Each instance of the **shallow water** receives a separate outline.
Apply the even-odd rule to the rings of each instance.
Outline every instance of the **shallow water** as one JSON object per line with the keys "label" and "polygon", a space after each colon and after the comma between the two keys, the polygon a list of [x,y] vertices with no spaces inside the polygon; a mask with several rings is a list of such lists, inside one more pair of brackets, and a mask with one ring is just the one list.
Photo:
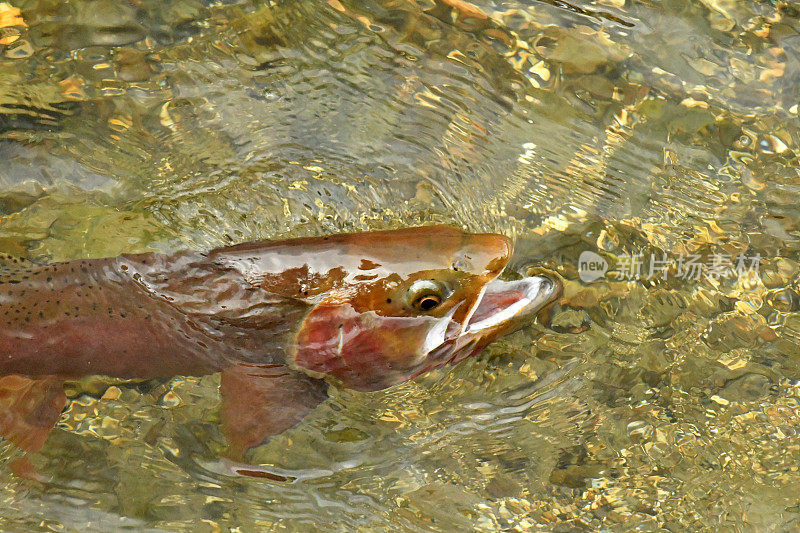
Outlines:
{"label": "shallow water", "polygon": [[[302,424],[255,450],[252,459],[291,482],[229,477],[219,465],[217,376],[134,383],[91,379],[68,386],[69,404],[43,451],[32,458],[48,482],[21,481],[0,467],[0,528],[6,531],[211,530],[455,530],[784,530],[797,528],[800,514],[800,437],[797,432],[800,385],[800,176],[797,168],[800,11],[786,2],[478,1],[292,2],[13,1],[0,7],[0,251],[44,262],[150,250],[201,249],[248,240],[441,222],[514,235],[517,245],[509,276],[545,266],[566,278],[565,296],[549,323],[536,324],[496,343],[480,357],[387,391],[369,394],[338,390]],[[643,270],[581,282],[578,257],[589,249],[620,272],[632,254],[643,254]],[[678,263],[693,255],[732,261],[721,275],[687,276]],[[670,270],[649,275],[650,255],[666,260]],[[0,465],[19,454],[5,445]]]}

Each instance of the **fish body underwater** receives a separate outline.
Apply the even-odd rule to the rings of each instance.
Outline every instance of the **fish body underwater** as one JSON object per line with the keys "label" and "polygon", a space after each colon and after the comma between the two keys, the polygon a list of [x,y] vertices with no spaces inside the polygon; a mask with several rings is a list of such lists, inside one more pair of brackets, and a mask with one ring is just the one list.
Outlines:
{"label": "fish body underwater", "polygon": [[326,397],[328,382],[359,390],[380,390],[477,353],[496,338],[521,327],[559,295],[560,283],[537,275],[512,282],[497,279],[513,251],[507,238],[493,234],[470,234],[448,226],[427,226],[398,230],[249,243],[202,252],[143,254],[51,264],[12,263],[0,271],[0,435],[30,453],[40,449],[66,404],[62,382],[91,375],[147,379],[221,372],[222,428],[229,444],[228,455],[239,459],[252,447],[297,423]]}

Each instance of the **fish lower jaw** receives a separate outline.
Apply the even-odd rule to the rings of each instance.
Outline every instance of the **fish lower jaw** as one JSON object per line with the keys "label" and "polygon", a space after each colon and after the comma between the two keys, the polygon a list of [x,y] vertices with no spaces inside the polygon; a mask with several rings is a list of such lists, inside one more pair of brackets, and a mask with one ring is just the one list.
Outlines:
{"label": "fish lower jaw", "polygon": [[533,301],[526,297],[519,300],[510,306],[503,309],[497,313],[491,316],[472,324],[468,324],[465,330],[465,334],[473,334],[502,324],[514,318]]}

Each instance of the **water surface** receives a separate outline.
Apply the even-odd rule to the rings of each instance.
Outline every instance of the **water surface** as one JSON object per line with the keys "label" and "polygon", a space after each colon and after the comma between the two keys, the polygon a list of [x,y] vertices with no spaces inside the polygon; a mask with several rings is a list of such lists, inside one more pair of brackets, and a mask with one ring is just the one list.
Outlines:
{"label": "water surface", "polygon": [[[21,481],[0,467],[0,528],[9,531],[210,530],[457,530],[784,530],[796,528],[800,517],[800,437],[797,432],[800,367],[800,178],[797,159],[800,10],[787,2],[496,1],[268,2],[13,0],[0,6],[0,251],[43,262],[152,250],[203,249],[250,240],[442,222],[513,235],[517,246],[509,277],[548,267],[566,278],[565,297],[549,324],[536,324],[497,343],[481,357],[378,394],[338,390],[302,424],[255,450],[252,459],[294,482],[230,477],[219,467],[218,376],[127,383],[95,378],[68,385],[69,404],[43,451],[32,459],[49,482]],[[578,257],[589,249],[616,268],[634,254],[665,258],[674,266],[662,276],[635,275],[586,283],[579,276]],[[761,258],[758,268],[681,280],[676,261],[689,256]],[[19,454],[5,445],[0,465]]]}

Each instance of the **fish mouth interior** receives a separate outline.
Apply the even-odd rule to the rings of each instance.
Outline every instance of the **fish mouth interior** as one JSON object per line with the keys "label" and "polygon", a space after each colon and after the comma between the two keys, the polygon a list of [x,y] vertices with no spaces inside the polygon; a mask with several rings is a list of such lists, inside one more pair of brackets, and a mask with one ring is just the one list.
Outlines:
{"label": "fish mouth interior", "polygon": [[493,280],[487,284],[464,329],[464,333],[479,333],[534,315],[549,303],[556,299],[561,289],[561,285],[556,281],[540,276],[532,276],[514,281]]}

